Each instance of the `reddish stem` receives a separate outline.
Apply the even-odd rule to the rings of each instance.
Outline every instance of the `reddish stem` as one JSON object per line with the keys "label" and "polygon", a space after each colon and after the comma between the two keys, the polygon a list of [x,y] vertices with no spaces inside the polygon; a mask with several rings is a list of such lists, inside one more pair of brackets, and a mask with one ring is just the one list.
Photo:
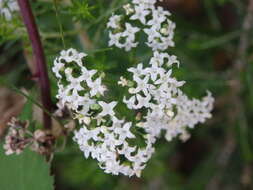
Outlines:
{"label": "reddish stem", "polygon": [[[45,57],[40,38],[33,14],[28,0],[18,0],[18,2],[20,9],[21,14],[23,18],[24,23],[27,29],[28,35],[30,39],[35,59],[37,72],[39,78],[38,82],[40,87],[42,104],[45,109],[50,112],[52,109],[52,105],[50,93],[50,85],[47,70]],[[51,118],[44,110],[43,115],[43,120],[44,128],[46,129],[50,129],[51,127]]]}

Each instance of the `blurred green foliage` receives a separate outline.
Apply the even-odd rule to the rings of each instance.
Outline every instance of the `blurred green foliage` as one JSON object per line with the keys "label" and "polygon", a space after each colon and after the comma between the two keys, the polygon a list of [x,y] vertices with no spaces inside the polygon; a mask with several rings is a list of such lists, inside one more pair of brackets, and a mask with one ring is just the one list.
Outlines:
{"label": "blurred green foliage", "polygon": [[[52,165],[57,190],[75,190],[92,189],[96,190],[115,189],[133,189],[186,190],[219,189],[253,189],[253,176],[252,172],[253,148],[253,130],[251,126],[253,122],[253,71],[252,50],[253,34],[250,40],[250,47],[247,52],[248,58],[247,68],[242,74],[241,78],[243,86],[240,96],[243,102],[244,110],[235,122],[231,122],[231,107],[235,103],[230,101],[230,82],[228,76],[236,58],[236,51],[241,33],[241,27],[247,8],[247,1],[221,0],[206,0],[200,1],[186,0],[191,4],[179,3],[175,6],[170,6],[170,0],[164,6],[173,12],[173,20],[177,23],[176,36],[176,47],[168,50],[171,54],[175,54],[181,62],[181,67],[174,70],[174,76],[187,82],[183,90],[191,97],[202,97],[207,89],[213,93],[216,98],[216,105],[213,115],[213,119],[206,123],[198,126],[192,133],[192,138],[184,144],[176,141],[169,143],[162,138],[156,146],[156,152],[149,162],[140,179],[120,176],[112,176],[104,173],[97,165],[95,160],[85,159],[70,137],[63,152],[56,153]],[[107,44],[108,38],[106,27],[107,18],[128,0],[83,0],[61,2],[55,0],[57,9],[51,1],[31,1],[40,31],[48,65],[54,104],[57,101],[55,97],[57,90],[56,80],[51,70],[54,59],[63,48],[62,38],[64,38],[66,48],[72,47],[89,54],[86,60],[87,67],[99,70],[107,75],[105,83],[111,91],[105,95],[108,100],[121,100],[125,92],[123,88],[118,87],[117,82],[122,75],[126,76],[127,68],[143,61],[147,61],[152,53],[144,47],[130,53],[114,48],[108,48]],[[27,80],[30,72],[23,56],[23,48],[30,51],[28,40],[20,21],[15,18],[12,23],[0,22],[0,67],[13,66],[11,71],[2,73],[0,79],[19,88],[24,87],[29,91],[36,90],[36,83],[31,80]],[[1,166],[0,179],[4,179],[4,172],[15,171],[20,160],[26,161],[26,156],[32,153],[25,153],[15,161],[4,160],[4,165],[0,162]],[[118,109],[130,118],[134,115],[122,105]],[[43,175],[43,171],[38,168],[32,175]],[[25,113],[29,116],[29,105],[25,105]],[[4,187],[1,181],[0,190]],[[29,174],[29,169],[24,172]],[[6,27],[7,23],[12,27]]]}
{"label": "blurred green foliage", "polygon": [[6,156],[2,147],[3,146],[1,143],[0,152],[1,155],[0,160],[0,169],[1,167],[0,174],[1,182],[0,186],[1,190],[35,190],[33,189],[40,190],[54,190],[54,178],[50,174],[50,165],[46,162],[44,157],[28,150],[24,151],[21,155],[16,155]]}

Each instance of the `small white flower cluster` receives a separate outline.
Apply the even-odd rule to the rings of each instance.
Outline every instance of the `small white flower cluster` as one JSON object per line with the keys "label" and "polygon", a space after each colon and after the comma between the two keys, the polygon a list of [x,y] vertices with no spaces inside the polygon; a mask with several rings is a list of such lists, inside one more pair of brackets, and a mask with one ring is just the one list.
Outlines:
{"label": "small white flower cluster", "polygon": [[12,18],[12,14],[14,11],[18,11],[19,9],[18,5],[16,1],[17,0],[0,0],[0,16],[2,16],[7,20],[11,20]]}
{"label": "small white flower cluster", "polygon": [[128,108],[133,110],[146,109],[146,116],[143,116],[145,121],[140,125],[152,136],[157,137],[161,134],[161,130],[166,130],[166,138],[168,142],[179,135],[184,141],[186,136],[189,137],[187,133],[187,127],[193,128],[198,123],[203,123],[206,119],[211,117],[211,111],[214,100],[210,93],[200,101],[196,99],[190,100],[179,88],[184,85],[185,81],[177,81],[176,78],[172,77],[172,65],[174,64],[179,65],[179,62],[175,56],[170,56],[166,53],[153,52],[154,54],[150,61],[148,66],[144,68],[142,63],[138,64],[136,68],[130,68],[127,70],[133,74],[133,80],[128,81],[122,77],[119,83],[123,86],[128,86],[130,90],[128,90],[131,95],[129,99],[124,98],[123,102],[127,105]]}
{"label": "small white flower cluster", "polygon": [[105,170],[106,173],[111,173],[117,175],[120,173],[130,176],[135,175],[140,176],[142,170],[154,151],[152,144],[154,139],[149,135],[143,134],[143,142],[146,147],[140,147],[135,141],[135,135],[133,131],[131,131],[133,123],[117,118],[113,108],[118,104],[114,101],[109,103],[100,100],[106,88],[101,83],[102,77],[96,76],[97,72],[96,70],[89,70],[85,67],[82,59],[85,57],[85,54],[79,53],[74,49],[70,49],[66,51],[62,51],[60,56],[55,59],[54,64],[53,71],[58,79],[58,86],[59,88],[57,97],[61,103],[60,105],[64,105],[74,112],[76,118],[82,126],[80,130],[75,132],[74,140],[78,143],[86,158],[90,156],[94,159],[97,159],[101,168]]}
{"label": "small white flower cluster", "polygon": [[[156,0],[132,0],[132,3],[128,4],[124,6],[125,13],[121,15],[112,15],[109,20],[106,26],[110,29],[109,34],[109,47],[114,45],[119,48],[123,48],[127,51],[129,51],[133,48],[137,47],[138,43],[135,38],[136,38],[136,33],[143,31],[147,35],[147,39],[146,43],[153,51],[160,50],[165,50],[169,47],[173,47],[174,45],[173,37],[174,35],[175,24],[169,18],[170,12],[165,10],[161,7],[155,7]],[[129,22],[135,21],[136,26],[132,26]]]}
{"label": "small white flower cluster", "polygon": [[95,77],[97,70],[88,70],[83,64],[82,59],[87,55],[83,53],[78,53],[76,50],[72,48],[66,51],[62,50],[60,57],[56,58],[54,62],[54,66],[52,69],[56,76],[59,80],[58,85],[59,88],[57,97],[60,101],[60,105],[65,105],[70,109],[84,116],[88,114],[90,106],[96,103],[95,98],[96,95],[103,95],[106,89],[104,85],[102,85],[102,76]]}

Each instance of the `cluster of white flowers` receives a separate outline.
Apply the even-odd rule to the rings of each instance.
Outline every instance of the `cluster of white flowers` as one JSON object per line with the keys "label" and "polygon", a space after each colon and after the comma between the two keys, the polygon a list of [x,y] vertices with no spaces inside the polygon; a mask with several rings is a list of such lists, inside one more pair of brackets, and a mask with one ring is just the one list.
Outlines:
{"label": "cluster of white flowers", "polygon": [[132,141],[135,139],[135,134],[131,130],[134,125],[132,122],[128,122],[123,119],[119,119],[114,112],[114,108],[117,103],[115,101],[107,103],[104,101],[100,100],[106,89],[104,85],[101,84],[102,78],[96,70],[88,70],[83,63],[83,59],[86,55],[73,49],[70,49],[66,51],[62,51],[60,56],[55,59],[54,64],[53,71],[58,79],[58,86],[59,88],[57,96],[60,102],[60,105],[64,105],[74,112],[75,117],[83,127],[80,130],[75,132],[74,140],[78,143],[86,158],[90,156],[95,159],[97,159],[101,168],[105,170],[106,173],[111,173],[117,175],[120,173],[130,176],[135,175],[140,176],[141,172],[145,166],[145,164],[150,158],[154,150],[152,145],[154,141],[152,137],[143,132],[143,142],[146,147],[142,147]]}
{"label": "cluster of white flowers", "polygon": [[[186,141],[190,136],[187,130],[211,117],[211,112],[214,100],[210,92],[201,101],[196,99],[190,99],[179,89],[184,85],[185,81],[179,81],[174,77],[172,72],[174,65],[179,67],[179,62],[176,56],[162,52],[170,46],[174,46],[173,40],[175,24],[168,19],[170,13],[162,8],[155,6],[156,0],[133,0],[132,3],[124,6],[125,11],[125,15],[113,15],[106,26],[112,30],[109,33],[110,38],[109,45],[123,48],[128,51],[137,46],[136,35],[141,30],[148,35],[147,45],[152,48],[153,54],[148,64],[140,63],[135,67],[127,69],[132,75],[132,79],[127,79],[122,76],[117,84],[128,88],[128,92],[122,100],[130,110],[134,110],[136,114],[135,120],[131,121],[127,121],[124,116],[119,115],[114,110],[118,102],[113,101],[111,102],[105,101],[104,93],[106,88],[102,83],[103,74],[99,74],[97,70],[88,70],[83,61],[86,54],[80,53],[73,49],[62,51],[60,56],[55,59],[53,71],[58,79],[58,84],[59,88],[57,97],[59,101],[60,108],[64,106],[73,111],[75,117],[81,125],[81,129],[75,132],[74,140],[78,143],[86,158],[90,156],[94,159],[98,160],[100,166],[106,173],[110,173],[115,175],[122,174],[129,176],[139,176],[154,152],[154,145],[158,137],[162,134],[161,131],[165,131],[165,137],[169,142],[175,137],[179,137],[182,141]],[[130,21],[139,25],[140,27],[133,26],[129,23]],[[122,22],[129,19],[129,22]]]}
{"label": "cluster of white flowers", "polygon": [[19,10],[18,4],[17,4],[16,0],[0,0],[0,16],[2,16],[7,20],[11,20],[12,18],[12,13],[15,11]]}
{"label": "cluster of white flowers", "polygon": [[177,81],[177,79],[172,76],[172,65],[177,64],[179,67],[179,62],[175,56],[170,56],[166,53],[153,52],[154,54],[150,61],[148,66],[144,68],[142,63],[138,64],[136,68],[130,68],[127,70],[133,74],[133,79],[129,81],[121,76],[120,85],[129,87],[130,97],[123,100],[127,107],[134,110],[145,109],[147,114],[143,116],[145,122],[141,122],[140,125],[151,135],[158,138],[162,130],[166,130],[166,138],[169,142],[173,138],[179,135],[182,140],[188,140],[185,138],[190,136],[187,133],[187,127],[193,128],[198,123],[203,123],[206,119],[211,117],[210,113],[212,109],[214,99],[212,97],[210,93],[200,101],[196,99],[190,100],[179,88],[184,85],[185,81]]}
{"label": "cluster of white flowers", "polygon": [[[66,51],[62,51],[60,56],[55,59],[54,64],[53,71],[58,79],[58,85],[59,89],[57,94],[61,107],[65,106],[69,109],[73,111],[75,117],[82,126],[80,130],[75,132],[74,139],[78,144],[87,159],[90,156],[94,159],[98,160],[99,166],[107,172],[116,175],[120,173],[130,176],[134,175],[139,176],[154,152],[154,145],[162,130],[166,130],[166,139],[170,141],[174,137],[179,136],[184,141],[188,139],[187,126],[193,128],[197,123],[202,122],[211,117],[210,111],[212,110],[213,99],[210,93],[201,101],[195,99],[190,100],[182,92],[179,88],[185,83],[181,81],[178,81],[171,76],[172,72],[172,65],[179,65],[177,58],[166,53],[155,52],[153,57],[151,58],[149,66],[144,68],[142,62],[135,68],[130,68],[127,70],[133,74],[133,82],[122,77],[118,84],[129,87],[129,94],[132,96],[128,99],[124,98],[123,101],[130,110],[146,110],[146,114],[144,114],[133,122],[129,122],[116,116],[114,109],[117,104],[115,101],[107,103],[102,100],[104,92],[106,88],[102,83],[102,76],[95,70],[88,70],[84,64],[83,59],[87,54],[80,53],[73,49],[70,49]],[[135,139],[142,140],[142,145],[137,143]]]}
{"label": "cluster of white flowers", "polygon": [[[120,15],[113,14],[110,18],[106,26],[110,29],[109,34],[109,47],[114,45],[119,48],[125,48],[126,51],[130,51],[132,48],[137,47],[138,43],[136,40],[136,33],[143,31],[147,35],[147,39],[146,43],[153,51],[160,50],[165,50],[169,47],[173,47],[174,45],[173,37],[174,35],[175,24],[169,18],[170,12],[165,10],[161,7],[155,7],[156,0],[132,0],[132,2],[123,6],[124,10],[124,14]],[[135,26],[133,26],[128,22],[133,22],[134,20]]]}
{"label": "cluster of white flowers", "polygon": [[81,115],[87,115],[89,110],[90,106],[96,103],[94,96],[99,95],[103,95],[106,88],[102,84],[102,76],[95,77],[97,71],[93,70],[88,70],[83,64],[82,59],[87,55],[83,53],[78,53],[76,50],[72,48],[66,51],[62,50],[60,57],[56,58],[54,62],[54,66],[52,69],[56,76],[59,80],[58,85],[59,88],[57,97],[60,101],[60,105],[64,105],[68,107],[68,108],[77,112]]}

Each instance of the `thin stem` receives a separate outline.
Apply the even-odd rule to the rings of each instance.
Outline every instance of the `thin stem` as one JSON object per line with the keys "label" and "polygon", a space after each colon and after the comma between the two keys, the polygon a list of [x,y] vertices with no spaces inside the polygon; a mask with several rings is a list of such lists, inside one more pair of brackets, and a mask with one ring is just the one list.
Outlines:
{"label": "thin stem", "polygon": [[7,86],[14,91],[25,98],[30,101],[39,108],[43,111],[47,113],[49,115],[61,125],[63,126],[63,124],[61,120],[60,120],[56,117],[50,112],[46,110],[43,106],[34,99],[25,93],[20,90],[16,87],[11,85],[5,85]]}
{"label": "thin stem", "polygon": [[63,27],[61,23],[61,19],[60,18],[58,9],[57,0],[54,0],[54,5],[56,16],[57,21],[60,31],[62,42],[64,48],[65,50],[66,46],[64,38]]}
{"label": "thin stem", "polygon": [[[36,68],[39,79],[38,82],[40,87],[42,104],[45,109],[49,112],[52,110],[52,105],[50,93],[50,85],[46,66],[46,62],[40,38],[38,31],[32,11],[28,0],[18,0],[18,2],[23,20],[25,25],[27,29],[28,35],[30,39],[35,59],[36,64]],[[46,129],[50,129],[51,127],[51,116],[44,111],[43,114],[43,120],[44,128]]]}
{"label": "thin stem", "polygon": [[249,38],[250,38],[249,34],[253,27],[253,0],[249,0],[247,13],[244,19],[242,27],[242,32],[240,38],[238,49],[237,61],[236,62],[235,69],[240,71],[246,68],[246,58],[247,50],[250,45],[250,41]]}

